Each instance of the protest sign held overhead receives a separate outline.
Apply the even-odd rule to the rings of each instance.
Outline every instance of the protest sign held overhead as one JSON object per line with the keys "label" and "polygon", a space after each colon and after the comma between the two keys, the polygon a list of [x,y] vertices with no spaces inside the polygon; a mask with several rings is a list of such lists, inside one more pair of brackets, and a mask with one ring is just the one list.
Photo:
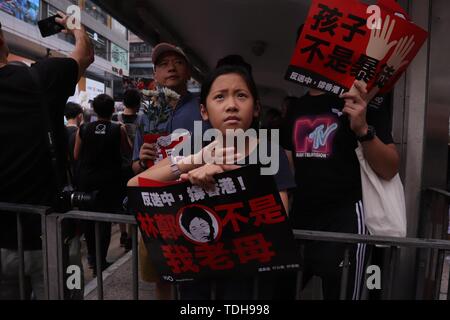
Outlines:
{"label": "protest sign held overhead", "polygon": [[128,194],[130,207],[135,215],[151,260],[164,280],[180,281],[231,276],[238,274],[254,275],[260,273],[295,270],[299,267],[299,258],[292,231],[274,180],[273,176],[260,176],[258,166],[248,166],[236,170],[225,172],[216,176],[216,186],[214,190],[205,190],[200,187],[186,182],[162,184],[158,182],[154,187],[153,181],[140,180],[141,187],[129,188]]}
{"label": "protest sign held overhead", "polygon": [[286,75],[286,79],[303,85],[337,95],[350,90],[355,80],[361,80],[368,85],[367,89],[373,93],[384,93],[390,91],[398,79],[406,69],[421,48],[427,37],[428,33],[411,22],[403,9],[393,0],[379,0],[377,5],[369,6],[359,0],[313,0],[305,23],[299,38]]}

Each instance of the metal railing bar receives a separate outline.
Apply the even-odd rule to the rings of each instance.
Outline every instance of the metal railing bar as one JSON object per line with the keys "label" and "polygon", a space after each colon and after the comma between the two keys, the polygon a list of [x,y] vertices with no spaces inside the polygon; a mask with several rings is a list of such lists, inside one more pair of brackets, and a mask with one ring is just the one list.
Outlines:
{"label": "metal railing bar", "polygon": [[349,254],[350,248],[346,247],[344,252],[344,256],[342,273],[341,277],[340,294],[340,300],[344,300],[346,299],[348,283],[349,263]]}
{"label": "metal railing bar", "polygon": [[447,292],[447,300],[450,301],[450,262],[449,260],[448,277]]}
{"label": "metal railing bar", "polygon": [[296,295],[295,300],[301,300],[301,294],[303,282],[303,272],[301,268],[297,273],[296,284]]}
{"label": "metal railing bar", "polygon": [[179,286],[179,284],[174,284],[173,286],[172,284],[171,296],[172,294],[172,299],[175,300],[179,300],[177,301],[181,300],[181,294]]}
{"label": "metal railing bar", "polygon": [[44,215],[49,213],[53,210],[50,207],[33,205],[20,204],[10,203],[0,202],[0,211],[7,211],[24,213],[39,214],[44,214]]}
{"label": "metal railing bar", "polygon": [[259,285],[260,281],[260,277],[257,275],[253,277],[253,290],[252,297],[253,295],[253,300],[257,300],[258,299]]}
{"label": "metal railing bar", "polygon": [[398,248],[394,246],[390,246],[389,265],[389,269],[388,282],[389,284],[387,290],[387,298],[389,301],[392,297],[394,278],[395,269],[397,261],[398,255]]}
{"label": "metal railing bar", "polygon": [[95,222],[95,242],[96,262],[97,284],[97,292],[98,300],[103,300],[103,282],[102,267],[101,254],[100,233],[100,226],[99,222]]}
{"label": "metal railing bar", "polygon": [[19,282],[20,298],[21,300],[25,300],[25,269],[24,256],[23,235],[23,231],[22,224],[21,213],[17,212],[16,214],[17,228],[18,251],[19,271]]}
{"label": "metal railing bar", "polygon": [[441,250],[438,250],[437,257],[437,261],[435,277],[436,281],[435,290],[435,299],[439,301],[440,295],[440,293],[442,282],[443,264],[446,262],[444,261],[445,255],[445,251]]}
{"label": "metal railing bar", "polygon": [[447,190],[431,187],[430,188],[426,188],[425,191],[431,191],[443,196],[448,197],[446,198],[450,198],[450,192],[446,191]]}
{"label": "metal railing bar", "polygon": [[46,222],[45,215],[41,215],[41,231],[42,235],[41,236],[42,246],[43,268],[44,291],[45,300],[49,300],[49,293],[48,286],[49,288],[48,273],[48,268],[47,247],[47,236]]}
{"label": "metal railing bar", "polygon": [[64,278],[64,263],[63,259],[64,243],[64,238],[62,234],[62,221],[59,219],[57,219],[57,246],[58,266],[59,288],[59,297],[60,301],[65,299],[64,292],[65,287]]}
{"label": "metal railing bar", "polygon": [[[297,240],[307,240],[337,242],[349,244],[364,243],[371,245],[380,245],[390,247],[390,258],[388,263],[389,273],[388,283],[391,289],[398,259],[398,247],[424,248],[438,251],[434,258],[437,262],[435,272],[436,283],[442,281],[441,277],[445,251],[450,251],[450,241],[437,239],[402,238],[327,232],[304,230],[293,230],[294,235]],[[132,225],[132,239],[135,232],[132,242],[133,253],[132,257],[133,269],[133,297],[137,300],[139,295],[138,270],[137,249],[137,223],[133,215],[73,210],[63,214],[57,212],[57,236],[58,266],[60,283],[59,290],[59,297],[64,299],[64,275],[62,253],[64,249],[62,234],[62,221],[66,219],[77,219],[89,221],[95,221],[96,229],[96,244],[97,260],[101,257],[100,253],[101,249],[99,237],[99,223],[106,222],[128,223]],[[16,214],[17,220],[17,227],[19,263],[19,275],[20,295],[21,299],[25,299],[25,264],[23,234],[22,214],[38,214],[42,215],[43,252],[45,296],[49,298],[48,259],[46,232],[46,215],[53,212],[50,207],[0,202],[0,211],[8,211]],[[341,279],[341,297],[347,290],[347,281],[343,278],[348,277],[348,261],[349,249],[347,246],[344,257],[343,273]],[[103,293],[102,262],[97,261],[97,278],[99,299],[103,299]],[[297,275],[297,289],[296,298],[300,299],[303,274],[300,270]],[[450,193],[444,190],[428,187],[427,191],[435,192],[450,199]],[[436,285],[436,298],[440,297],[440,285]],[[392,289],[386,292],[388,300],[392,295]],[[172,294],[179,296],[179,290],[173,290]],[[450,290],[449,289],[446,297],[450,300]],[[259,287],[256,280],[254,288]],[[449,288],[450,289],[450,277],[449,279]]]}
{"label": "metal railing bar", "polygon": [[138,261],[138,253],[137,232],[137,225],[133,225],[131,226],[132,248],[132,272],[133,294],[133,299],[138,301],[139,297],[139,292]]}
{"label": "metal railing bar", "polygon": [[210,298],[213,302],[214,301],[217,299],[217,282],[213,280],[212,282],[211,280],[210,289]]}
{"label": "metal railing bar", "polygon": [[[303,285],[303,267],[301,267],[297,273],[296,284],[296,295],[295,300],[300,300],[301,298],[301,293]],[[299,252],[301,261],[301,265],[305,264],[304,263],[304,256],[305,246],[302,242],[302,244],[300,244],[300,248]]]}
{"label": "metal railing bar", "polygon": [[137,224],[137,223],[133,215],[118,214],[104,213],[99,212],[79,211],[74,210],[60,215],[60,219],[80,219],[89,221],[110,222],[130,224]]}
{"label": "metal railing bar", "polygon": [[363,243],[374,245],[397,246],[402,247],[425,248],[446,250],[450,250],[450,241],[448,240],[410,238],[390,237],[386,237],[367,235],[363,235],[317,231],[301,230],[293,230],[295,239],[300,240],[304,240],[325,241],[332,242],[334,241],[352,244]]}

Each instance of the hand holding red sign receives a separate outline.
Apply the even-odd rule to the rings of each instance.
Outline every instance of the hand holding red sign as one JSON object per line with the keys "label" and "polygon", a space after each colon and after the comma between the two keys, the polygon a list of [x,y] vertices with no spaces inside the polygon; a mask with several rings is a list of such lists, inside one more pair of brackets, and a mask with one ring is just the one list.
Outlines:
{"label": "hand holding red sign", "polygon": [[147,167],[150,167],[161,160],[171,155],[171,153],[176,146],[181,143],[185,141],[190,134],[188,132],[181,134],[169,134],[165,133],[145,134],[144,137],[144,143],[140,151],[140,159],[147,161]]}
{"label": "hand holding red sign", "polygon": [[427,32],[409,21],[401,7],[394,0],[379,0],[375,11],[359,0],[312,0],[311,7],[286,74],[286,79],[302,85],[337,95],[350,90],[355,80],[360,80],[367,83],[367,90],[371,93],[368,98],[379,91],[383,93],[390,91],[395,83],[418,52],[427,38]]}
{"label": "hand holding red sign", "polygon": [[146,162],[149,161],[151,165],[156,160],[158,156],[158,152],[157,148],[156,143],[146,143],[145,141],[141,147],[139,155],[139,159]]}
{"label": "hand holding red sign", "polygon": [[362,136],[366,134],[368,127],[366,120],[366,116],[367,106],[366,98],[367,92],[365,83],[361,81],[355,81],[354,87],[351,87],[355,89],[340,96],[340,97],[345,99],[345,104],[343,109],[343,113],[347,114],[349,118],[350,122],[350,127],[354,133],[358,136]]}

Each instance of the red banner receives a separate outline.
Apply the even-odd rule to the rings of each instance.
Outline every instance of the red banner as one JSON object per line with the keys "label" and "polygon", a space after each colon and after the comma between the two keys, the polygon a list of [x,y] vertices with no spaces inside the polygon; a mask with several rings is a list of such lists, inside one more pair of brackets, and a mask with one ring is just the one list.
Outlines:
{"label": "red banner", "polygon": [[176,134],[178,135],[172,134],[163,133],[153,134],[144,134],[144,142],[151,144],[156,144],[158,154],[158,158],[154,162],[150,160],[147,163],[147,167],[151,167],[156,163],[167,157],[171,156],[172,151],[176,146],[184,141],[188,138],[190,134],[187,131],[186,134]]}
{"label": "red banner", "polygon": [[408,20],[406,13],[394,0],[379,0],[377,6],[370,6],[358,0],[312,0],[312,4],[286,75],[286,79],[306,86],[338,95],[350,90],[355,80],[361,80],[368,84],[368,90],[373,89],[382,93],[389,91],[408,66],[421,48],[427,37],[428,33]]}

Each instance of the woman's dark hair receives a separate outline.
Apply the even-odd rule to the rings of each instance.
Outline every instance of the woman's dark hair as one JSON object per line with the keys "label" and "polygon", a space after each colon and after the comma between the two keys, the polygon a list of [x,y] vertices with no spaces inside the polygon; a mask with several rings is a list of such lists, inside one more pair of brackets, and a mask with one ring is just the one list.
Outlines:
{"label": "woman's dark hair", "polygon": [[[210,73],[206,78],[202,85],[200,97],[200,103],[206,107],[206,103],[207,97],[211,89],[212,85],[217,78],[223,75],[230,74],[237,74],[241,76],[248,86],[249,90],[253,97],[255,105],[259,102],[259,97],[257,89],[256,84],[252,76],[245,67],[238,65],[224,65],[217,68]],[[259,128],[259,118],[254,118],[251,128],[255,129]]]}
{"label": "woman's dark hair", "polygon": [[282,119],[282,115],[281,111],[275,108],[270,108],[266,110],[264,120],[262,123],[262,128],[267,129],[280,129],[281,127]]}
{"label": "woman's dark hair", "polygon": [[214,235],[215,231],[211,217],[206,211],[198,207],[187,207],[189,208],[185,208],[181,215],[181,223],[183,227],[184,227],[186,231],[190,232],[190,228],[189,228],[191,221],[195,218],[199,218],[204,220],[209,224],[210,228],[210,232],[209,239],[210,241],[214,240]]}
{"label": "woman's dark hair", "polygon": [[99,117],[104,118],[110,118],[114,112],[114,101],[109,95],[105,94],[100,94],[94,98],[93,103],[92,103],[94,111],[96,112]]}
{"label": "woman's dark hair", "polygon": [[251,76],[252,74],[252,66],[244,60],[242,56],[240,55],[234,54],[230,54],[218,60],[216,67],[217,68],[228,65],[228,66],[232,65],[231,66],[235,65],[244,67],[248,72]]}
{"label": "woman's dark hair", "polygon": [[141,97],[140,92],[136,89],[127,89],[124,93],[124,95],[123,102],[126,107],[130,108],[137,109],[140,107],[141,101]]}

